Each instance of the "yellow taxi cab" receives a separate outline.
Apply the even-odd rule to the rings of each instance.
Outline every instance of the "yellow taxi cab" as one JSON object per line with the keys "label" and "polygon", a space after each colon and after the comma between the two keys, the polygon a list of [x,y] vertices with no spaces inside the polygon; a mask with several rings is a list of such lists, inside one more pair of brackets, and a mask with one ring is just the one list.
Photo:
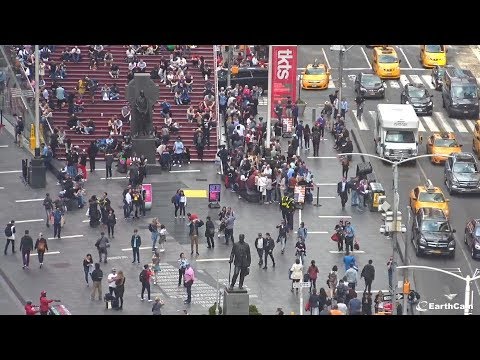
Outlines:
{"label": "yellow taxi cab", "polygon": [[375,47],[373,50],[373,69],[376,74],[382,79],[396,79],[400,78],[400,65],[401,61],[398,56],[394,48],[390,46],[383,46],[381,47]]}
{"label": "yellow taxi cab", "polygon": [[473,138],[472,148],[474,153],[476,153],[478,158],[480,159],[480,120],[477,120],[475,124]]}
{"label": "yellow taxi cab", "polygon": [[437,208],[443,210],[447,217],[449,216],[449,206],[448,204],[450,200],[446,199],[442,191],[439,187],[434,187],[431,180],[427,180],[426,184],[423,186],[418,186],[413,189],[410,194],[410,205],[413,212],[415,213],[421,208],[427,207],[430,208]]}
{"label": "yellow taxi cab", "polygon": [[448,50],[447,50],[445,45],[420,45],[420,60],[422,64],[425,68],[432,68],[436,66],[445,66],[447,63],[446,54]]}
{"label": "yellow taxi cab", "polygon": [[315,64],[308,64],[305,69],[302,73],[302,89],[325,89],[328,87],[329,81],[330,72],[325,64],[318,64],[315,60]]}
{"label": "yellow taxi cab", "polygon": [[457,142],[456,138],[454,133],[435,133],[428,137],[426,148],[426,154],[432,154],[437,155],[430,157],[431,162],[435,164],[439,164],[445,162],[447,159],[447,155],[454,153],[460,153],[462,150],[462,145]]}

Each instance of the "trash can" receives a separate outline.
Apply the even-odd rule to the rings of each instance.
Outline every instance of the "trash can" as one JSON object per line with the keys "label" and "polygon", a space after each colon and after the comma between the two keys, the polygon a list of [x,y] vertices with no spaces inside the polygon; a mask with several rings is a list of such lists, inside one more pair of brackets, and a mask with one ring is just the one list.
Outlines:
{"label": "trash can", "polygon": [[49,315],[71,315],[70,311],[62,304],[58,305],[50,305],[49,308]]}
{"label": "trash can", "polygon": [[368,202],[369,210],[372,212],[377,212],[380,205],[381,205],[379,199],[380,196],[385,195],[385,191],[382,184],[377,182],[372,182],[371,184],[370,182],[370,187],[368,195]]}

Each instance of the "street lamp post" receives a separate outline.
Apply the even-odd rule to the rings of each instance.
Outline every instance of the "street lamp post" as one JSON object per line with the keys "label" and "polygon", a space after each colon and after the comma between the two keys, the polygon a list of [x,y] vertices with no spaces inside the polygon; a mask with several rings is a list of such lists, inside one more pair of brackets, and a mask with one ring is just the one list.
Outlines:
{"label": "street lamp post", "polygon": [[[341,156],[354,155],[360,155],[375,158],[387,162],[392,165],[393,177],[393,190],[394,194],[393,205],[393,221],[392,244],[393,257],[392,262],[394,269],[393,273],[392,300],[392,314],[396,314],[396,300],[397,278],[397,273],[395,268],[401,268],[396,266],[396,261],[395,261],[397,246],[397,232],[401,230],[401,225],[397,222],[399,221],[398,216],[399,199],[398,188],[398,166],[410,161],[416,160],[422,158],[436,156],[435,154],[428,154],[420,155],[400,160],[395,162],[373,154],[355,153],[342,153]],[[405,258],[407,254],[408,244],[408,238],[405,244]],[[406,280],[404,272],[404,282]],[[452,157],[448,155],[444,155],[447,157]],[[408,260],[404,259],[406,263]]]}
{"label": "street lamp post", "polygon": [[35,148],[35,155],[39,154],[40,148],[40,134],[39,129],[40,121],[39,95],[39,56],[40,58],[39,50],[39,46],[35,44],[35,114],[34,112],[35,118],[35,137],[36,141]]}
{"label": "street lamp post", "polygon": [[343,74],[343,67],[344,57],[345,53],[351,49],[354,45],[352,45],[346,49],[344,45],[333,45],[329,47],[331,51],[338,51],[339,53],[339,92],[338,96],[339,112],[340,114],[340,103],[342,100]]}
{"label": "street lamp post", "polygon": [[428,270],[440,272],[444,273],[465,281],[465,290],[464,311],[464,315],[470,315],[470,309],[471,305],[470,303],[471,293],[471,289],[470,282],[480,279],[480,275],[476,276],[472,276],[468,275],[465,277],[456,274],[442,269],[427,266],[411,265],[407,266],[399,266],[398,269],[406,269],[410,268],[424,270]]}

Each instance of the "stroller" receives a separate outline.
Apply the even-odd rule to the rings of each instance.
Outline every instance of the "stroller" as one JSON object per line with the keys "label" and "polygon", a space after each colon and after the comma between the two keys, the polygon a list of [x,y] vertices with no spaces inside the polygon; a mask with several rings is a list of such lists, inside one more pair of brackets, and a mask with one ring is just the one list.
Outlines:
{"label": "stroller", "polygon": [[169,151],[165,151],[161,154],[160,159],[160,165],[163,170],[167,170],[170,171],[172,167],[173,162],[173,158]]}

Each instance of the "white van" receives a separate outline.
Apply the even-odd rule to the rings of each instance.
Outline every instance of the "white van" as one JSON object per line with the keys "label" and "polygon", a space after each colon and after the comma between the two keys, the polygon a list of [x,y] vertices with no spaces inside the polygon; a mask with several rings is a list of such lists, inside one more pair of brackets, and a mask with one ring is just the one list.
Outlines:
{"label": "white van", "polygon": [[403,104],[378,104],[375,121],[374,138],[376,153],[383,158],[395,161],[397,161],[418,155],[419,134],[418,130],[419,126],[419,119],[411,105]]}

